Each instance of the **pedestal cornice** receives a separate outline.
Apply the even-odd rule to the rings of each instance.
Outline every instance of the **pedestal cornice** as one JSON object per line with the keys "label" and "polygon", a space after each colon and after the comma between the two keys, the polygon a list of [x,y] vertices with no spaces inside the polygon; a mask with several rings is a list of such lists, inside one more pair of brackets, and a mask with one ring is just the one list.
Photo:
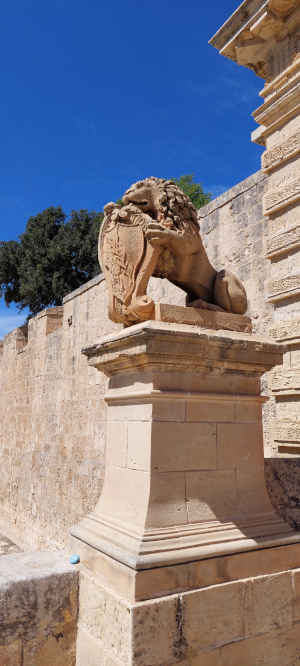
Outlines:
{"label": "pedestal cornice", "polygon": [[130,372],[143,372],[157,370],[170,370],[180,372],[206,372],[212,369],[217,372],[225,373],[237,370],[242,373],[259,376],[271,368],[281,363],[282,355],[282,346],[277,344],[272,340],[262,336],[230,331],[209,331],[196,326],[170,324],[163,322],[148,321],[107,337],[103,340],[82,349],[82,353],[88,357],[89,364],[97,368],[109,376],[128,374]]}

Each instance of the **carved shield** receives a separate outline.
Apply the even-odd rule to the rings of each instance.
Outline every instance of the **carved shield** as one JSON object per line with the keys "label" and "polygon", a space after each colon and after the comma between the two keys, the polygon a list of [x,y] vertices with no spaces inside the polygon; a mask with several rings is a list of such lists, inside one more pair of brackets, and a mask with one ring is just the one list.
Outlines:
{"label": "carved shield", "polygon": [[124,224],[118,221],[114,226],[106,231],[103,238],[101,263],[108,271],[113,295],[125,305],[128,303],[135,287],[135,279],[138,268],[143,256],[145,242],[143,228],[138,224]]}

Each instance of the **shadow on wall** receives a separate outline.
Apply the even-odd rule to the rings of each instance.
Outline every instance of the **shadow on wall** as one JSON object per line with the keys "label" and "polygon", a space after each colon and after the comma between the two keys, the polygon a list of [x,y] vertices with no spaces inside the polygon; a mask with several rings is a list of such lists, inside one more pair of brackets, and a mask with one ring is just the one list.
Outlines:
{"label": "shadow on wall", "polygon": [[277,514],[281,515],[286,522],[297,531],[300,531],[300,469],[299,458],[295,459],[289,458],[265,458],[265,475],[267,488],[273,507]]}

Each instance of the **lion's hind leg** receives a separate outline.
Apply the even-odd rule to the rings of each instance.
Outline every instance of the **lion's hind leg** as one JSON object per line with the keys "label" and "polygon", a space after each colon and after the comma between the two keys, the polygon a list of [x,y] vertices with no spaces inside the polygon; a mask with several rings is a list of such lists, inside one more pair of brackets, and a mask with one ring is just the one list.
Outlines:
{"label": "lion's hind leg", "polygon": [[243,315],[246,311],[248,306],[246,292],[240,280],[230,271],[225,268],[217,273],[214,289],[214,302],[225,310],[225,311]]}

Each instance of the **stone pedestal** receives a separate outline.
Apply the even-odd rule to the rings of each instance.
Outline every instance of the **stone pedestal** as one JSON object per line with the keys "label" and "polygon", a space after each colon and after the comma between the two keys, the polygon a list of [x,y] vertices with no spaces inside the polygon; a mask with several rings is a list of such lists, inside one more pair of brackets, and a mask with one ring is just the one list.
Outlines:
{"label": "stone pedestal", "polygon": [[[83,350],[90,363],[110,377],[106,399],[108,407],[106,470],[102,495],[93,512],[70,530],[71,550],[79,554],[82,561],[77,666],[91,666],[119,664],[149,666],[178,663],[189,665],[241,664],[241,652],[234,642],[270,632],[274,624],[280,640],[280,631],[287,627],[294,631],[294,619],[286,625],[285,607],[296,602],[292,596],[292,570],[300,566],[300,536],[275,514],[265,488],[263,463],[262,406],[266,399],[260,395],[260,375],[282,362],[283,346],[266,338],[239,331],[211,330],[183,324],[150,321],[121,331]],[[266,615],[262,632],[255,622],[255,606],[259,603],[259,617]],[[225,645],[227,661],[220,662],[220,647]]]}
{"label": "stone pedestal", "polygon": [[[126,659],[121,649],[115,647],[111,651],[125,664],[170,664],[198,651],[201,655],[206,644],[196,630],[191,645],[183,630],[183,603],[209,604],[211,617],[219,612],[219,604],[227,604],[229,616],[231,594],[239,596],[236,623],[244,623],[242,580],[252,577],[279,575],[300,565],[300,536],[275,514],[265,488],[263,460],[262,405],[266,399],[260,395],[260,376],[282,361],[283,346],[268,339],[245,332],[204,329],[196,326],[150,321],[121,331],[83,350],[91,364],[111,377],[106,398],[108,407],[107,452],[104,488],[97,506],[79,525],[71,528],[71,547],[94,571],[82,574],[82,587],[78,654],[85,654],[85,646],[91,643],[91,650],[111,650],[102,640],[102,632],[111,631],[116,636],[120,630],[127,646]],[[88,604],[98,608],[98,621],[105,606],[107,628],[104,622],[99,644],[92,642],[99,637]],[[154,654],[149,643],[145,660],[139,652],[143,641],[151,641],[157,631],[161,632],[161,645]],[[215,642],[223,641],[221,625],[216,631]],[[236,640],[237,627],[232,631],[230,618],[228,634]],[[171,640],[173,647],[164,657],[164,646]],[[86,662],[78,659],[78,666]]]}

